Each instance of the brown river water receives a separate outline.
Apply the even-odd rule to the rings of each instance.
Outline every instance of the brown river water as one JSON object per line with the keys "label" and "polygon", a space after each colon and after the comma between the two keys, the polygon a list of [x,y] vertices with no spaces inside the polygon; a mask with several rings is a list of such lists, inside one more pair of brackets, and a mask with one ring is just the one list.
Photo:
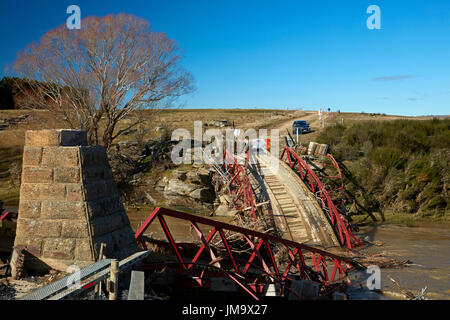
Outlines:
{"label": "brown river water", "polygon": [[348,292],[350,299],[402,299],[399,288],[387,277],[390,276],[404,288],[415,294],[420,293],[423,288],[428,287],[424,298],[431,299],[450,299],[450,223],[442,224],[432,223],[434,224],[426,224],[416,227],[409,227],[393,225],[381,225],[361,228],[360,235],[364,237],[368,236],[371,241],[380,241],[386,244],[380,247],[372,248],[371,253],[380,253],[387,257],[395,258],[401,261],[410,260],[412,264],[402,269],[381,269],[381,289],[385,294],[380,294],[359,288],[350,288]]}
{"label": "brown river water", "polygon": [[[364,272],[356,272],[351,275],[352,283],[347,293],[350,299],[403,299],[399,289],[388,277],[389,276],[396,280],[401,286],[415,294],[420,293],[423,288],[427,287],[425,297],[429,299],[450,299],[450,223],[445,224],[430,224],[417,227],[407,227],[387,224],[361,228],[359,236],[366,237],[370,240],[385,243],[380,247],[372,247],[366,250],[372,254],[376,253],[402,261],[409,260],[412,264],[402,269],[381,269],[381,290],[384,294],[368,290],[365,285],[368,275]],[[188,242],[198,238],[190,228],[189,223],[178,219],[167,217],[167,223],[176,241]],[[150,211],[129,211],[130,222],[135,231],[141,225],[150,214]],[[159,223],[155,223],[147,230],[146,234],[166,240]],[[214,219],[228,223],[231,219],[227,217],[214,217]],[[208,232],[211,227],[199,225],[204,233]]]}
{"label": "brown river water", "polygon": [[[401,286],[415,294],[420,293],[422,288],[428,287],[425,296],[429,299],[450,299],[450,223],[445,224],[430,224],[417,227],[409,227],[393,225],[382,225],[360,228],[359,237],[366,237],[370,240],[385,243],[380,247],[372,247],[366,250],[372,254],[378,253],[401,261],[409,260],[412,264],[402,269],[381,269],[381,290],[383,294],[368,290],[365,285],[368,275],[364,272],[354,272],[350,277],[353,281],[348,290],[349,299],[405,299],[399,289],[388,277],[389,276],[396,280]],[[176,241],[188,242],[199,239],[190,228],[189,223],[175,218],[167,217],[166,221],[172,234]],[[141,225],[150,214],[150,211],[128,211],[131,225],[134,231]],[[159,224],[156,220],[145,233],[157,239],[166,239]],[[214,219],[224,222],[230,222],[231,218],[227,217],[214,217]],[[200,229],[205,233],[209,231],[211,227],[199,225]]]}

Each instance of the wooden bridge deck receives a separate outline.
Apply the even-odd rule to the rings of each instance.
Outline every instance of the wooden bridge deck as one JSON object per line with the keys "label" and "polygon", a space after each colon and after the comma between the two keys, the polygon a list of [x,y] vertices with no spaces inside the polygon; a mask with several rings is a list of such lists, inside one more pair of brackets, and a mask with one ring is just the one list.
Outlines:
{"label": "wooden bridge deck", "polygon": [[253,174],[259,175],[259,182],[263,181],[263,186],[269,198],[271,204],[274,220],[277,230],[281,237],[297,242],[318,245],[324,247],[339,246],[339,243],[329,222],[316,200],[314,195],[297,175],[283,162],[269,154],[257,156],[258,164],[252,166]]}

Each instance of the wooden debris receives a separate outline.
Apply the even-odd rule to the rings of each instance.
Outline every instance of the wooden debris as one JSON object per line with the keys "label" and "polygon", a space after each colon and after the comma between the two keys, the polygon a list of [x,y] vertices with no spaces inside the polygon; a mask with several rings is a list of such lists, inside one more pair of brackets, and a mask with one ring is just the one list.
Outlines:
{"label": "wooden debris", "polygon": [[399,288],[401,292],[407,299],[412,300],[420,300],[425,299],[424,296],[427,289],[427,287],[423,288],[421,294],[417,295],[417,296],[410,291],[401,286],[397,281],[392,278],[393,277],[388,276],[389,279]]}

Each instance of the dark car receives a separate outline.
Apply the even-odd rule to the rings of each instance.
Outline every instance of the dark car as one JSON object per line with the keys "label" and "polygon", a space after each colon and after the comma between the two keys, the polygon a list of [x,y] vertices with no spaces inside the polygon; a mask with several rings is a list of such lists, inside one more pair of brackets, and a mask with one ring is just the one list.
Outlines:
{"label": "dark car", "polygon": [[300,134],[304,133],[308,133],[311,132],[311,129],[309,125],[306,121],[302,120],[298,120],[293,123],[293,133],[297,135],[297,131]]}

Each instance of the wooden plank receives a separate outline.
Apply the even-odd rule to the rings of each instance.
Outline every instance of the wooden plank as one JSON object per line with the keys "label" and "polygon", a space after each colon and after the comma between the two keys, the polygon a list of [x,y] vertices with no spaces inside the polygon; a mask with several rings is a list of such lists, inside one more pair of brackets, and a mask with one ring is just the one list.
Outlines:
{"label": "wooden plank", "polygon": [[144,300],[144,272],[140,271],[132,271],[130,285],[129,289],[128,300]]}

